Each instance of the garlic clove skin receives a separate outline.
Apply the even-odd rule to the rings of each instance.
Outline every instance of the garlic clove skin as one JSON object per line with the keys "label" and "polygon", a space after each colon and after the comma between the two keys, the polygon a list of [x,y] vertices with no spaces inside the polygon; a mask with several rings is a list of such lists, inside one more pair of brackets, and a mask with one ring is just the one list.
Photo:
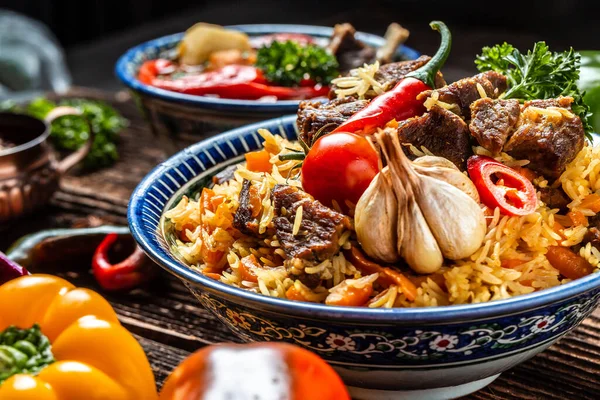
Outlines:
{"label": "garlic clove skin", "polygon": [[452,169],[458,171],[460,171],[454,163],[447,159],[442,157],[434,156],[423,156],[419,157],[412,161],[413,165],[417,165],[423,167],[439,167]]}
{"label": "garlic clove skin", "polygon": [[404,218],[404,235],[399,247],[399,252],[411,269],[420,274],[430,274],[436,272],[442,267],[443,261],[443,256],[440,248],[425,219],[418,205],[413,201],[409,201],[406,212],[400,218]]}
{"label": "garlic clove skin", "polygon": [[422,175],[416,198],[419,206],[432,233],[435,238],[444,257],[453,260],[469,257],[482,245],[487,229],[484,214],[479,204],[466,194],[457,188],[445,182],[426,175]]}
{"label": "garlic clove skin", "polygon": [[398,218],[398,205],[390,184],[386,175],[390,173],[386,167],[375,177],[356,205],[355,214],[355,229],[359,243],[366,254],[375,259],[388,263],[397,262],[400,258],[396,249],[398,240],[395,222]]}
{"label": "garlic clove skin", "polygon": [[479,203],[480,199],[478,192],[475,186],[468,176],[467,176],[455,167],[453,163],[450,162],[454,168],[450,169],[445,167],[425,166],[418,164],[412,165],[417,173],[441,180],[457,188],[466,194],[476,202]]}

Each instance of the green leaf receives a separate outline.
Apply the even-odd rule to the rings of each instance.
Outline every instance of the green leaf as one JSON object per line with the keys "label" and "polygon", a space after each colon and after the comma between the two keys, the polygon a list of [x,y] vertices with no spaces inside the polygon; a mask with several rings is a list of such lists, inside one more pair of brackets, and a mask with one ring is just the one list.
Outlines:
{"label": "green leaf", "polygon": [[284,86],[297,86],[305,79],[311,79],[318,83],[329,84],[333,78],[338,77],[338,70],[339,66],[335,57],[324,48],[319,46],[310,44],[306,45],[302,45],[293,41],[284,41],[286,42],[273,41],[272,43],[259,49],[257,53],[256,67],[262,70],[266,78],[271,82]]}
{"label": "green leaf", "polygon": [[574,98],[572,109],[581,119],[588,138],[593,129],[591,125],[591,113],[577,84],[580,76],[580,55],[572,49],[562,52],[551,52],[545,42],[536,42],[533,49],[524,54],[507,43],[490,47],[484,47],[481,54],[476,57],[475,64],[480,72],[492,70],[501,73],[507,77],[508,89],[501,97],[517,99],[524,101],[538,99],[549,99],[561,96],[570,96]]}

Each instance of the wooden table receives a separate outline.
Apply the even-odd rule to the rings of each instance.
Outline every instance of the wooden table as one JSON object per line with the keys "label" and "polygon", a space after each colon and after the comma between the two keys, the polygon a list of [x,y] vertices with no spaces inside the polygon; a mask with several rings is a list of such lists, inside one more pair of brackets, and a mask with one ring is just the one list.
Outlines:
{"label": "wooden table", "polygon": [[[7,226],[0,227],[0,250],[5,250],[14,240],[25,234],[54,227],[82,226],[101,223],[126,224],[126,210],[129,197],[136,185],[148,171],[162,160],[164,155],[128,95],[123,92],[113,94],[85,89],[76,89],[69,95],[103,99],[113,104],[130,120],[130,125],[123,133],[119,149],[122,159],[111,168],[85,174],[77,173],[67,176],[48,207],[32,216]],[[105,294],[118,313],[122,324],[136,335],[149,357],[159,386],[178,363],[196,349],[217,342],[240,342],[233,334],[197,302],[178,279],[164,273],[165,278],[146,290],[139,290],[123,295]],[[599,399],[600,390],[600,308],[576,330],[535,358],[505,373],[488,387],[468,397],[468,399]],[[89,270],[89,265],[81,265],[80,270],[44,271],[61,275],[77,285],[100,291]]]}

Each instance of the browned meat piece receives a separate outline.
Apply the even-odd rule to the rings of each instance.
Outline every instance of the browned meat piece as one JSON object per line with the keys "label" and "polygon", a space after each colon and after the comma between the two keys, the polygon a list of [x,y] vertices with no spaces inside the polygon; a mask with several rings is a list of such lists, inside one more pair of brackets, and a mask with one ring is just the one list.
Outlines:
{"label": "browned meat piece", "polygon": [[347,120],[354,114],[362,109],[368,104],[368,100],[357,100],[352,97],[344,97],[346,98],[332,100],[326,103],[306,101],[300,103],[297,115],[297,125],[299,129],[300,136],[309,146],[313,137],[319,129],[327,125],[326,131],[330,132]]}
{"label": "browned meat piece", "polygon": [[260,200],[258,197],[258,191],[257,187],[252,185],[251,181],[245,179],[242,184],[242,188],[239,195],[239,205],[234,216],[233,226],[241,232],[250,235],[254,235],[258,233],[259,227],[259,223],[257,217],[260,213]]}
{"label": "browned meat piece", "polygon": [[355,37],[356,29],[349,23],[335,25],[333,34],[328,48],[336,57],[339,64],[340,71],[345,72],[357,67],[374,62],[377,50],[357,40]]}
{"label": "browned meat piece", "polygon": [[222,170],[212,177],[212,180],[213,184],[221,184],[229,181],[234,179],[234,173],[237,169],[237,165],[231,165]]}
{"label": "browned meat piece", "polygon": [[589,228],[584,237],[583,242],[586,243],[591,243],[596,249],[600,250],[600,215],[596,215],[588,218]]}
{"label": "browned meat piece", "polygon": [[[422,56],[415,60],[394,62],[392,63],[382,65],[374,76],[376,81],[383,85],[385,92],[392,88],[409,73],[419,68],[427,63],[432,58],[423,54]],[[442,74],[439,71],[436,76],[436,87],[442,87],[446,84]],[[337,96],[335,92],[337,88],[334,84],[329,93],[329,98],[334,100]],[[365,97],[369,98],[368,93]]]}
{"label": "browned meat piece", "polygon": [[[297,258],[317,262],[325,260],[337,254],[340,248],[338,241],[343,231],[350,228],[350,222],[348,217],[325,206],[308,194],[295,187],[284,185],[276,185],[271,194],[275,216],[273,220],[277,237],[288,258]],[[302,205],[302,218],[298,234],[293,235],[293,228],[297,210]]]}
{"label": "browned meat piece", "polygon": [[[469,78],[465,78],[437,90],[439,94],[439,100],[448,103],[458,105],[462,118],[469,118],[470,114],[470,104],[482,97],[476,84],[480,84],[488,97],[495,99],[506,90],[507,86],[506,77],[494,71],[488,71]],[[430,96],[434,91],[430,90],[422,93],[417,98],[423,101]]]}
{"label": "browned meat piece", "polygon": [[[440,156],[446,158],[451,161],[462,170],[465,170],[466,162],[471,153],[470,140],[470,134],[467,125],[461,118],[449,111],[438,106],[434,106],[430,111],[422,116],[409,119],[400,124],[398,131],[400,142],[404,144],[410,143],[420,150],[424,147],[436,156]],[[415,155],[411,152],[409,147],[405,145],[404,150],[408,157],[414,159]]]}
{"label": "browned meat piece", "polygon": [[589,243],[597,249],[600,250],[600,229],[597,227],[593,227],[589,228],[584,237],[583,242],[585,243]]}
{"label": "browned meat piece", "polygon": [[494,154],[500,153],[504,145],[516,126],[520,112],[520,106],[519,101],[514,99],[508,100],[502,100],[487,98],[482,98],[474,102],[470,105],[471,115],[471,121],[469,127],[472,136],[475,137],[479,144]]}
{"label": "browned meat piece", "polygon": [[527,159],[531,161],[528,167],[540,173],[549,178],[557,178],[564,170],[567,164],[573,160],[584,144],[585,133],[580,118],[570,112],[570,106],[573,101],[572,97],[563,97],[558,99],[529,101],[524,103],[516,131],[505,145],[504,150],[512,156],[518,159]]}
{"label": "browned meat piece", "polygon": [[548,187],[544,188],[539,188],[537,189],[540,194],[541,201],[545,203],[549,208],[562,210],[562,212],[567,212],[568,210],[567,206],[571,201],[565,192],[559,187],[557,188]]}
{"label": "browned meat piece", "polygon": [[[424,55],[415,60],[395,62],[383,65],[378,70],[375,75],[375,79],[384,86],[386,91],[393,87],[409,73],[419,68],[428,63],[431,57]],[[436,87],[443,87],[446,83],[442,75],[439,71],[436,76]]]}

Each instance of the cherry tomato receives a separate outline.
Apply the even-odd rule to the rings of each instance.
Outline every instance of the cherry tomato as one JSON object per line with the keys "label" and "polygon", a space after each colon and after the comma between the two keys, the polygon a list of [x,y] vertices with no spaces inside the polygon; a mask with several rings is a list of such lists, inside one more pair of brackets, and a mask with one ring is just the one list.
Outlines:
{"label": "cherry tomato", "polygon": [[160,400],[193,400],[218,398],[247,399],[278,398],[294,400],[350,400],[347,390],[339,376],[327,363],[316,355],[297,346],[284,343],[256,343],[244,345],[230,344],[208,346],[196,352],[181,363],[167,379],[160,395]]}
{"label": "cherry tomato", "polygon": [[347,208],[346,201],[356,204],[372,180],[379,171],[379,164],[378,155],[368,140],[364,137],[353,133],[341,132],[324,136],[317,140],[306,156],[302,169],[302,183],[305,191],[327,206],[332,206],[334,200],[343,209]]}

